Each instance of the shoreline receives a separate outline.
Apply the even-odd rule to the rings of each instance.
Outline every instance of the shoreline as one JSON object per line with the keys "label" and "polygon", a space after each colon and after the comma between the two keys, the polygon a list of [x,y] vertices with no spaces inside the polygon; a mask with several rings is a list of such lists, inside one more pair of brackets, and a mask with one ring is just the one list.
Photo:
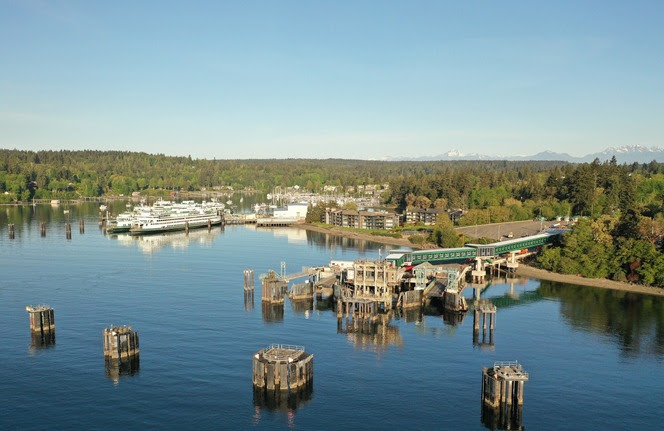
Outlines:
{"label": "shoreline", "polygon": [[648,295],[664,296],[664,289],[660,288],[622,282],[605,279],[592,279],[570,274],[560,274],[537,268],[521,263],[517,269],[516,275],[527,277],[534,277],[543,280],[601,288]]}
{"label": "shoreline", "polygon": [[[659,296],[664,296],[664,288],[660,288],[622,282],[605,279],[593,279],[570,274],[561,274],[552,272],[521,263],[517,269],[516,275],[527,277],[533,277],[538,279],[564,283],[622,291],[626,292]],[[406,246],[415,250],[424,249],[406,239],[402,239],[365,234],[337,229],[333,227],[323,227],[305,223],[296,225],[293,227],[312,231],[356,239],[360,239],[388,245]]]}
{"label": "shoreline", "polygon": [[337,229],[333,227],[323,227],[307,223],[299,224],[293,225],[294,228],[302,229],[339,236],[355,239],[365,240],[388,245],[392,245],[411,248],[411,249],[416,250],[422,249],[422,247],[412,243],[408,239],[402,238],[396,238],[360,233],[361,232],[346,231],[341,229]]}

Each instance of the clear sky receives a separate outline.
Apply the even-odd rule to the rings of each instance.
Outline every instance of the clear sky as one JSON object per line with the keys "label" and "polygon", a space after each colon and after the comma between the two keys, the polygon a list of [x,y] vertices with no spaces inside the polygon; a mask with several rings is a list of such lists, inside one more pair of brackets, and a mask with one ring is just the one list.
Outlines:
{"label": "clear sky", "polygon": [[453,149],[490,154],[533,154],[544,149],[581,155],[613,146],[629,145],[664,146],[664,1],[399,1],[333,0],[274,1],[115,1],[0,0],[0,148],[37,149],[105,149],[143,151],[206,158],[262,158],[307,157],[373,158],[434,155]]}

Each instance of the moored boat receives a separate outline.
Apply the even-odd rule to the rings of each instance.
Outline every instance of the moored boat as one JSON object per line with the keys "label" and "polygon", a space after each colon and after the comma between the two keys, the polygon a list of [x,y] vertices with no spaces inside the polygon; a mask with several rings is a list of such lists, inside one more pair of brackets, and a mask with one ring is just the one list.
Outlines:
{"label": "moored boat", "polygon": [[182,230],[199,228],[221,224],[221,216],[211,212],[192,212],[190,213],[181,213],[154,215],[138,217],[129,230],[130,235],[139,235]]}

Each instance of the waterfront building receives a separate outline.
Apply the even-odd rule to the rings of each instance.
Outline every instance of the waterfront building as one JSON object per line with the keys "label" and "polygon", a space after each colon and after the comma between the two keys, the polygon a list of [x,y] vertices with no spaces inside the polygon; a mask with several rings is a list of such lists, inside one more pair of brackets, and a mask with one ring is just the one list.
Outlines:
{"label": "waterfront building", "polygon": [[438,208],[428,208],[426,209],[416,208],[407,209],[404,214],[405,222],[414,224],[417,223],[422,223],[425,225],[434,225],[441,220],[441,217],[448,217],[456,224],[463,214],[463,210],[459,209],[455,210],[446,210]]}
{"label": "waterfront building", "polygon": [[395,213],[384,211],[368,211],[346,210],[334,208],[326,208],[325,217],[325,223],[336,226],[357,228],[362,229],[391,229],[399,225],[399,216]]}

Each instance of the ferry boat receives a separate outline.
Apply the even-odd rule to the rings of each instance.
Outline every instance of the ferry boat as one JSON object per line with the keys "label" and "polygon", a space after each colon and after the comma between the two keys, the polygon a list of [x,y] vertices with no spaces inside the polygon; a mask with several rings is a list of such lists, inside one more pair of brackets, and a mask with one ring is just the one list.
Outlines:
{"label": "ferry boat", "polygon": [[212,225],[217,225],[221,223],[222,217],[216,213],[200,211],[199,212],[164,214],[158,215],[142,216],[137,218],[129,230],[130,235],[137,235],[184,230],[188,227],[190,229],[205,227]]}

